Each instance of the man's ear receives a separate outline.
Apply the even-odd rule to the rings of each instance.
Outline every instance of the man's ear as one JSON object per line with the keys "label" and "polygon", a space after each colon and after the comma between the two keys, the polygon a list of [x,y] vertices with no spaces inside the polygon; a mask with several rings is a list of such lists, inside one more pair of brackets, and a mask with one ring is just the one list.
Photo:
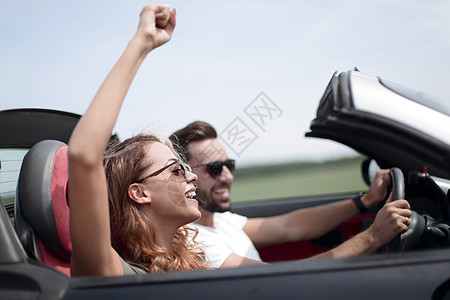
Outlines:
{"label": "man's ear", "polygon": [[128,188],[128,194],[131,199],[137,203],[142,204],[146,204],[151,203],[150,193],[148,190],[144,190],[142,186],[141,185],[137,183],[132,183]]}

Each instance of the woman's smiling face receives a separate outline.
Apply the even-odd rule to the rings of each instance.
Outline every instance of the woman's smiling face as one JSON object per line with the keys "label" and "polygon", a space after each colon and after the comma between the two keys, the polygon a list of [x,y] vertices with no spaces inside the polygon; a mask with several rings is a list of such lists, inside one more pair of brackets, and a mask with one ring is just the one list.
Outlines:
{"label": "woman's smiling face", "polygon": [[152,163],[139,178],[143,178],[163,168],[166,168],[160,173],[146,179],[140,183],[151,200],[149,207],[153,217],[161,223],[173,223],[177,228],[181,226],[197,220],[201,215],[198,209],[198,201],[194,199],[196,187],[194,184],[197,180],[197,176],[180,166],[178,159],[171,149],[167,146],[158,142],[153,142],[146,145],[147,157]]}

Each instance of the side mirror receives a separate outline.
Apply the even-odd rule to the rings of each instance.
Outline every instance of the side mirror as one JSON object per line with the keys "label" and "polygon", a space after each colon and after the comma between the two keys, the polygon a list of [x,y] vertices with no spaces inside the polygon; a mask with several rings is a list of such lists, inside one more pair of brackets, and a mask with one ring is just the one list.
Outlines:
{"label": "side mirror", "polygon": [[367,159],[362,162],[361,166],[361,170],[363,178],[365,182],[369,187],[375,176],[377,171],[381,169],[380,168],[376,161],[373,159]]}

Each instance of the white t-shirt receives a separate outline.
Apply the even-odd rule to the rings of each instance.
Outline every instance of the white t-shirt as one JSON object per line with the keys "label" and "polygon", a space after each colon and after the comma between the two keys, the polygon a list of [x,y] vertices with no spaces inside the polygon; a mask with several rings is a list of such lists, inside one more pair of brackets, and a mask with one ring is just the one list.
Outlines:
{"label": "white t-shirt", "polygon": [[225,212],[223,213],[214,213],[214,222],[215,228],[210,227],[197,224],[190,224],[198,229],[198,234],[196,241],[203,244],[205,254],[208,262],[212,267],[219,268],[225,261],[231,253],[254,260],[261,261],[259,254],[252,242],[244,231],[243,228],[247,221],[247,217],[242,216],[231,212]]}

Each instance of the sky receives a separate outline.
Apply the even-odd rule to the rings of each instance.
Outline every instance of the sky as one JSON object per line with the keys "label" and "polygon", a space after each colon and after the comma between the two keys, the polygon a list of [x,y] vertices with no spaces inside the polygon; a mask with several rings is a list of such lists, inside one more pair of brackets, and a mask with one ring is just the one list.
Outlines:
{"label": "sky", "polygon": [[[171,41],[150,53],[138,72],[124,102],[115,130],[122,139],[145,130],[167,135],[195,120],[207,121],[216,128],[222,140],[230,142],[227,146],[229,156],[237,159],[240,165],[247,165],[309,160],[320,161],[356,155],[352,150],[334,142],[304,137],[315,114],[320,99],[333,73],[347,71],[356,67],[361,71],[442,98],[448,98],[450,87],[448,75],[450,68],[450,2],[446,0],[381,0],[271,1],[267,0],[223,1],[182,0],[165,2],[177,10],[177,26]],[[69,1],[4,1],[0,15],[1,54],[0,59],[0,109],[33,107],[55,109],[83,114],[104,79],[136,31],[141,8],[149,2],[135,0]],[[249,134],[238,145],[229,132],[240,132],[244,127]],[[253,110],[259,107],[259,116],[266,115],[263,125]]]}

